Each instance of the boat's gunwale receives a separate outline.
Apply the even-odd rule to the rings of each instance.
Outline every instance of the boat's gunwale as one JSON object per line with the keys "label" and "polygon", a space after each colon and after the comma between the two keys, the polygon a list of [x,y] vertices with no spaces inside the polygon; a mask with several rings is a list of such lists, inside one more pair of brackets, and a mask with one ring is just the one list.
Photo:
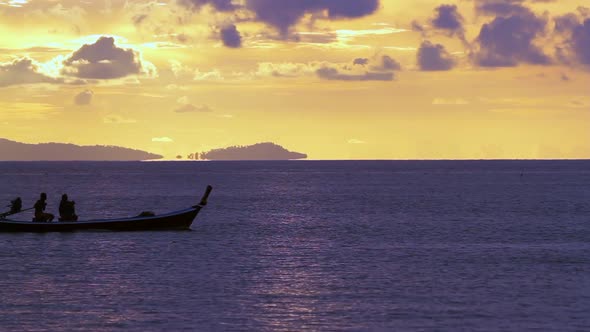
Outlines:
{"label": "boat's gunwale", "polygon": [[128,217],[113,219],[101,219],[81,221],[69,221],[47,222],[42,222],[22,221],[7,219],[0,219],[0,223],[18,225],[77,225],[100,224],[116,223],[121,222],[145,221],[161,219],[186,214],[191,212],[195,210],[199,210],[203,207],[201,205],[197,205],[192,207],[159,215],[142,217]]}

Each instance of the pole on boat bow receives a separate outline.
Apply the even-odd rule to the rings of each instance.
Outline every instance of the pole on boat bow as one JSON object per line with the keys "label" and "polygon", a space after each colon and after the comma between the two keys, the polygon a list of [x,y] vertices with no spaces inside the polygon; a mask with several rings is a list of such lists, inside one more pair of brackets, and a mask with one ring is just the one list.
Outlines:
{"label": "pole on boat bow", "polygon": [[33,208],[35,207],[31,207],[31,208],[20,210],[16,212],[9,212],[1,213],[0,216],[0,220],[2,220],[9,216],[18,214],[27,211],[35,209]]}
{"label": "pole on boat bow", "polygon": [[208,185],[204,194],[198,206],[203,206],[207,205],[207,201],[210,194],[213,188],[211,185]]}

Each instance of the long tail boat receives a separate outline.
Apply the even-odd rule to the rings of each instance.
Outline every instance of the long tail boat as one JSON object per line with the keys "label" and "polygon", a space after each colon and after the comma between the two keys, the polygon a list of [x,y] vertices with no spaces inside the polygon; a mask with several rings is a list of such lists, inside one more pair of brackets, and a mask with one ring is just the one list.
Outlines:
{"label": "long tail boat", "polygon": [[212,190],[212,186],[208,186],[204,195],[199,204],[186,209],[159,215],[153,215],[124,218],[67,222],[36,222],[18,221],[6,219],[7,215],[0,215],[0,232],[65,232],[87,230],[126,231],[143,231],[166,230],[188,230],[199,212],[207,203],[208,198]]}

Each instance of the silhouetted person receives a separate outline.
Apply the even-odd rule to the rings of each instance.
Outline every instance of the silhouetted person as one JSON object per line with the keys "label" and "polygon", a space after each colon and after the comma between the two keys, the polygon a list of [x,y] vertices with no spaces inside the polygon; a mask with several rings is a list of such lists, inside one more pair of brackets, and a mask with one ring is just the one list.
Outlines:
{"label": "silhouetted person", "polygon": [[46,201],[47,197],[46,193],[41,193],[40,195],[40,199],[36,202],[34,206],[35,212],[35,217],[33,221],[38,222],[49,222],[53,221],[54,217],[54,215],[49,213],[44,212],[47,204]]}
{"label": "silhouetted person", "polygon": [[63,194],[60,202],[59,209],[60,216],[59,221],[77,221],[78,217],[75,213],[75,202],[73,201],[69,201],[68,198],[67,194]]}
{"label": "silhouetted person", "polygon": [[10,210],[9,214],[15,214],[21,212],[22,208],[22,201],[20,197],[17,197],[15,200],[11,201]]}

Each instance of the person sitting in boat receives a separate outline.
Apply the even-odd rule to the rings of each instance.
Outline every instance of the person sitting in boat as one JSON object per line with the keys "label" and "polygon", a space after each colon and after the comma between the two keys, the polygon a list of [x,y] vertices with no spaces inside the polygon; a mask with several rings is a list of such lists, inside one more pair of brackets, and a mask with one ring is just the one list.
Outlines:
{"label": "person sitting in boat", "polygon": [[40,199],[36,202],[34,206],[35,212],[35,217],[32,221],[39,222],[49,222],[53,221],[54,217],[54,215],[49,213],[44,212],[46,208],[47,203],[46,202],[47,197],[46,193],[41,193],[40,195]]}
{"label": "person sitting in boat", "polygon": [[73,201],[69,201],[68,198],[67,194],[63,194],[60,202],[59,209],[60,216],[59,221],[77,221],[78,217],[75,213],[75,202]]}
{"label": "person sitting in boat", "polygon": [[22,208],[22,201],[20,197],[15,198],[17,199],[11,201],[10,210],[9,214],[15,214],[21,212]]}

